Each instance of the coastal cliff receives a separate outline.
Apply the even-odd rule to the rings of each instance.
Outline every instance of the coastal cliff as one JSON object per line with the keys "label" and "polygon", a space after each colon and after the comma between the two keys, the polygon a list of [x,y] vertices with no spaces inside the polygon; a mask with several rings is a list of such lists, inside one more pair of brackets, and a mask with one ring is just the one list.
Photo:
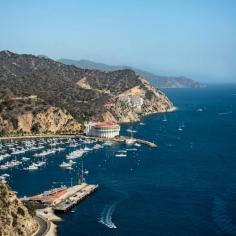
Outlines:
{"label": "coastal cliff", "polygon": [[27,236],[31,235],[35,232],[37,231],[37,223],[29,213],[27,209],[23,204],[17,197],[16,194],[0,181],[0,235],[3,236]]}
{"label": "coastal cliff", "polygon": [[101,120],[109,121],[111,120],[120,123],[138,121],[141,116],[161,112],[173,111],[173,105],[165,95],[164,93],[150,85],[144,78],[139,76],[133,71],[129,69],[107,72],[96,70],[81,69],[71,65],[65,65],[48,58],[25,54],[16,54],[9,51],[2,51],[0,54],[0,135],[24,134],[71,133],[82,131],[84,122],[92,120],[96,121]]}

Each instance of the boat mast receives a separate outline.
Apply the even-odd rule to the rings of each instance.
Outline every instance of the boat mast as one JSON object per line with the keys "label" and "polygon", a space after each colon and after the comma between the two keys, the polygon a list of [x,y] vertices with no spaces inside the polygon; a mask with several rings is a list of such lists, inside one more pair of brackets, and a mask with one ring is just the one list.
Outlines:
{"label": "boat mast", "polygon": [[82,159],[82,184],[84,182],[84,178],[83,173],[84,173],[83,166],[83,157]]}

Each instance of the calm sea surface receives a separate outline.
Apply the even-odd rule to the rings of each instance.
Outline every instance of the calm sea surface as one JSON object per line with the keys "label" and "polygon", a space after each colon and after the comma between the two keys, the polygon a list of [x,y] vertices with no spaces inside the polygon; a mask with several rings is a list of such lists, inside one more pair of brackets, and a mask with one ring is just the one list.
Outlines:
{"label": "calm sea surface", "polygon": [[[58,232],[60,236],[91,235],[200,235],[236,235],[236,86],[211,86],[206,89],[169,89],[164,91],[179,109],[175,112],[166,115],[155,115],[143,118],[142,122],[146,125],[135,124],[122,126],[122,134],[127,134],[126,129],[131,128],[138,132],[134,136],[156,142],[159,146],[155,150],[145,146],[137,147],[137,151],[128,151],[127,157],[116,157],[115,153],[120,149],[133,148],[123,144],[117,144],[84,154],[84,166],[90,172],[87,176],[87,182],[96,184],[100,186],[97,192],[78,205],[73,212],[63,215],[64,221],[58,223]],[[53,182],[64,182],[69,186],[72,177],[75,181],[77,174],[77,167],[72,171],[62,169],[58,166],[65,158],[66,154],[81,147],[73,148],[62,144],[61,147],[67,147],[65,151],[46,157],[47,166],[37,171],[26,171],[21,167],[5,171],[1,170],[0,174],[8,172],[11,176],[9,184],[20,196],[36,194],[51,187]],[[34,160],[33,152],[15,156],[18,160],[23,156],[27,156]],[[182,126],[182,132],[177,129]],[[197,111],[200,107],[204,111]],[[80,165],[80,159],[76,165]]]}

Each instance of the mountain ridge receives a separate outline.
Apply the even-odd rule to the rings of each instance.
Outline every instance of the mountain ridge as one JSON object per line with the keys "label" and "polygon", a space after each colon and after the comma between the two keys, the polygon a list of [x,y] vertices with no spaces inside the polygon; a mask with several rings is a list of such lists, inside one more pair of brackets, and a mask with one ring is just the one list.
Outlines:
{"label": "mountain ridge", "polygon": [[145,80],[133,71],[129,69],[107,72],[97,70],[81,69],[73,65],[66,65],[48,58],[35,56],[30,54],[18,54],[8,51],[2,51],[0,54],[0,135],[5,135],[11,133],[26,134],[37,133],[76,133],[82,130],[84,121],[112,121],[120,123],[138,121],[141,116],[161,112],[173,111],[173,105],[163,92],[152,86]]}
{"label": "mountain ridge", "polygon": [[179,77],[171,76],[160,76],[150,72],[129,66],[121,65],[108,65],[104,63],[95,62],[90,60],[84,59],[78,60],[74,60],[62,58],[57,61],[69,65],[74,65],[80,68],[85,69],[95,69],[105,71],[112,71],[125,69],[129,69],[133,70],[138,74],[143,77],[147,80],[153,85],[159,88],[202,88],[206,87],[206,85],[202,83],[193,80],[184,76],[177,76]]}

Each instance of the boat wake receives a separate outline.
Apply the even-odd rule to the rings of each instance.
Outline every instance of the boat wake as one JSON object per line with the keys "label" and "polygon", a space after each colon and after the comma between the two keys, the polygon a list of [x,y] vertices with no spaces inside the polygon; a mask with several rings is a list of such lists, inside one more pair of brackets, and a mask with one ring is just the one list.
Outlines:
{"label": "boat wake", "polygon": [[232,221],[227,212],[227,208],[226,203],[223,199],[219,197],[215,197],[213,204],[213,209],[212,213],[213,219],[215,222],[219,227],[224,234],[225,235],[236,235],[236,225],[234,225]]}
{"label": "boat wake", "polygon": [[232,111],[230,111],[226,112],[218,113],[218,115],[227,115],[232,113]]}
{"label": "boat wake", "polygon": [[114,229],[118,227],[112,222],[112,216],[117,204],[118,203],[114,203],[110,205],[106,205],[103,210],[101,214],[101,218],[100,218],[99,222],[105,225],[109,228]]}

